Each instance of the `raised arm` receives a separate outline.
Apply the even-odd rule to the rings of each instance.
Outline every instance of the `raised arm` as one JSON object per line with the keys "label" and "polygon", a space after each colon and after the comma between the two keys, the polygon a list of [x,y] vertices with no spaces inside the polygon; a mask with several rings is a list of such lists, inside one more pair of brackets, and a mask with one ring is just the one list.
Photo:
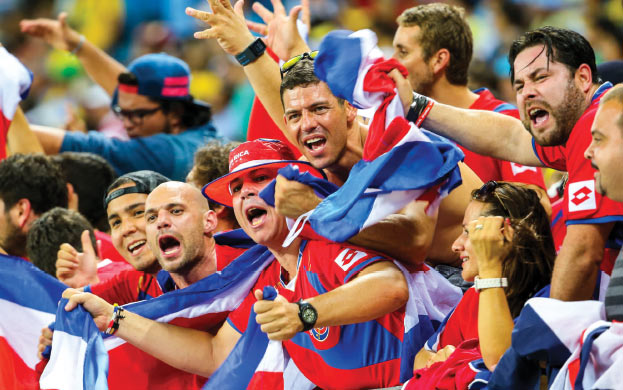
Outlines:
{"label": "raised arm", "polygon": [[[244,51],[255,39],[249,30],[243,14],[243,1],[237,1],[234,8],[227,2],[222,2],[215,0],[208,0],[213,13],[196,10],[190,7],[185,10],[187,14],[210,25],[209,29],[194,34],[196,39],[215,39],[226,53],[234,56]],[[281,103],[280,92],[281,79],[278,65],[269,55],[263,54],[255,61],[244,66],[244,71],[256,94],[272,119],[289,141],[296,143],[285,127],[283,107]],[[258,11],[267,23],[266,26],[258,24],[249,23],[256,31],[265,30],[261,33],[268,33],[266,39],[269,46],[280,57],[289,58],[290,54],[310,50],[300,37],[296,28],[296,18],[303,8],[299,6],[293,8],[287,17],[281,2],[274,0],[273,4],[276,11],[274,15],[258,4],[254,4],[254,10]]]}
{"label": "raised arm", "polygon": [[[208,377],[217,369],[234,347],[240,336],[228,323],[224,324],[215,336],[207,332],[176,326],[147,319],[131,312],[124,311],[125,318],[120,321],[119,328],[115,335],[153,356],[176,368],[203,376]],[[105,330],[112,316],[113,306],[97,296],[72,289],[67,289],[62,296],[69,299],[66,310],[71,311],[80,303],[92,315],[96,324],[101,331]]]}
{"label": "raised arm", "polygon": [[42,39],[56,49],[69,51],[76,54],[88,75],[110,95],[112,95],[117,85],[117,79],[119,74],[127,70],[124,66],[106,53],[85,39],[84,36],[69,27],[66,22],[67,14],[63,12],[59,15],[57,20],[42,18],[31,20],[25,19],[20,22],[20,27],[22,32]]}
{"label": "raised arm", "polygon": [[27,120],[20,107],[18,107],[12,121],[7,134],[7,145],[9,154],[24,153],[24,154],[33,153],[42,153],[44,152],[43,148],[38,139],[31,129]]}
{"label": "raised arm", "polygon": [[[455,141],[473,152],[529,166],[543,166],[533,150],[532,143],[532,137],[519,119],[490,111],[463,109],[436,102],[420,126],[425,128]],[[396,83],[405,112],[408,112],[411,105],[419,95],[413,92],[410,82],[396,70],[388,73]],[[419,107],[423,110],[428,98],[424,97],[420,101]]]}
{"label": "raised arm", "polygon": [[[511,335],[514,324],[504,289],[500,287],[482,289],[479,294],[478,317],[478,333],[481,353],[485,364],[489,370],[493,371],[503,354],[511,346]],[[502,262],[510,249],[510,243],[512,239],[512,226],[501,217],[479,217],[478,219],[469,223],[468,230],[472,248],[478,260],[479,278],[485,279],[502,277]]]}
{"label": "raised arm", "polygon": [[[398,213],[390,215],[376,224],[366,228],[348,240],[352,244],[384,253],[391,257],[408,264],[420,264],[424,261],[433,238],[437,216],[428,216],[425,210],[427,204],[423,202],[412,202]],[[290,181],[281,176],[277,176],[277,182],[275,190],[275,207],[280,214],[295,219],[314,208],[322,201],[309,186],[295,181]]]}

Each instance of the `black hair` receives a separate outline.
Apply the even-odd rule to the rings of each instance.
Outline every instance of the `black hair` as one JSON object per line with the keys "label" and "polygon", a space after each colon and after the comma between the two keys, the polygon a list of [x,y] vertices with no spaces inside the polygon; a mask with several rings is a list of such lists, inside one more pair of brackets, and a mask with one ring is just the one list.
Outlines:
{"label": "black hair", "polygon": [[528,48],[540,45],[544,45],[548,61],[553,61],[558,62],[564,65],[570,70],[572,74],[583,64],[587,64],[591,70],[594,84],[599,82],[594,51],[589,42],[580,34],[571,30],[549,26],[545,26],[531,31],[526,32],[514,41],[511,46],[508,58],[510,65],[510,76],[511,84],[514,83],[514,61],[519,53]]}
{"label": "black hair", "polygon": [[101,231],[108,231],[108,224],[106,211],[102,204],[101,200],[105,195],[108,187],[116,177],[116,175],[111,165],[103,158],[97,155],[91,153],[71,152],[65,152],[51,158],[60,165],[66,181],[72,185],[75,192],[79,196],[78,210],[94,227]]}
{"label": "black hair", "polygon": [[56,265],[57,253],[62,243],[67,243],[74,247],[78,252],[83,252],[81,240],[81,235],[84,230],[89,230],[92,246],[96,249],[96,239],[94,235],[93,228],[86,218],[76,211],[58,207],[56,207],[42,214],[33,224],[29,231],[26,245],[28,256],[34,265],[56,278]]}
{"label": "black hair", "polygon": [[36,214],[41,214],[55,207],[67,207],[67,193],[66,182],[58,165],[54,163],[45,155],[16,154],[0,161],[0,198],[4,203],[6,213],[11,208],[21,199],[28,199],[32,209]]}

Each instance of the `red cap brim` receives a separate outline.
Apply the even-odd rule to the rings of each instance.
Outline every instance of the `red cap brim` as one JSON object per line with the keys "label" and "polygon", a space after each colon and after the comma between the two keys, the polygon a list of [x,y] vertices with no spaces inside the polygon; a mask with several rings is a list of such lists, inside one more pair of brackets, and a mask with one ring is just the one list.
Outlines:
{"label": "red cap brim", "polygon": [[203,195],[212,201],[228,207],[233,207],[232,202],[232,196],[230,193],[229,184],[235,179],[247,173],[248,171],[260,168],[274,168],[278,169],[286,166],[290,164],[297,166],[302,173],[307,172],[319,178],[326,179],[326,175],[321,171],[315,168],[308,162],[296,160],[289,160],[287,161],[275,161],[262,163],[233,172],[227,174],[205,185],[202,190]]}

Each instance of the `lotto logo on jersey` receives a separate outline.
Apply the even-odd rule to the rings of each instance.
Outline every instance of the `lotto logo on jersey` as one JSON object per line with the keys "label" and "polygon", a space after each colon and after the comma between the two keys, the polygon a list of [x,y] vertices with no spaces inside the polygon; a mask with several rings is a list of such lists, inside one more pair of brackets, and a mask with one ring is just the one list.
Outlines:
{"label": "lotto logo on jersey", "polygon": [[348,271],[350,267],[357,263],[361,259],[367,256],[367,253],[355,250],[348,248],[346,248],[336,257],[335,261],[344,271]]}
{"label": "lotto logo on jersey", "polygon": [[568,193],[569,199],[568,208],[569,212],[592,210],[596,209],[595,180],[587,180],[568,184]]}
{"label": "lotto logo on jersey", "polygon": [[537,168],[535,167],[526,166],[519,164],[518,164],[511,162],[510,164],[512,171],[513,175],[517,175],[526,172],[537,172]]}

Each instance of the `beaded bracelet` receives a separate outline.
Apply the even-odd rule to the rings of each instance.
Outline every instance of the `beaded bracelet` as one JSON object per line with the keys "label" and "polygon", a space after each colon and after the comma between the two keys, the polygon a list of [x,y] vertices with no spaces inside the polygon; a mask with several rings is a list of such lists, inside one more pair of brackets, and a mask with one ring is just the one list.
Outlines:
{"label": "beaded bracelet", "polygon": [[126,317],[123,315],[124,309],[124,308],[115,303],[114,305],[112,318],[111,319],[106,330],[105,331],[106,334],[112,335],[118,330],[119,326],[119,321]]}

